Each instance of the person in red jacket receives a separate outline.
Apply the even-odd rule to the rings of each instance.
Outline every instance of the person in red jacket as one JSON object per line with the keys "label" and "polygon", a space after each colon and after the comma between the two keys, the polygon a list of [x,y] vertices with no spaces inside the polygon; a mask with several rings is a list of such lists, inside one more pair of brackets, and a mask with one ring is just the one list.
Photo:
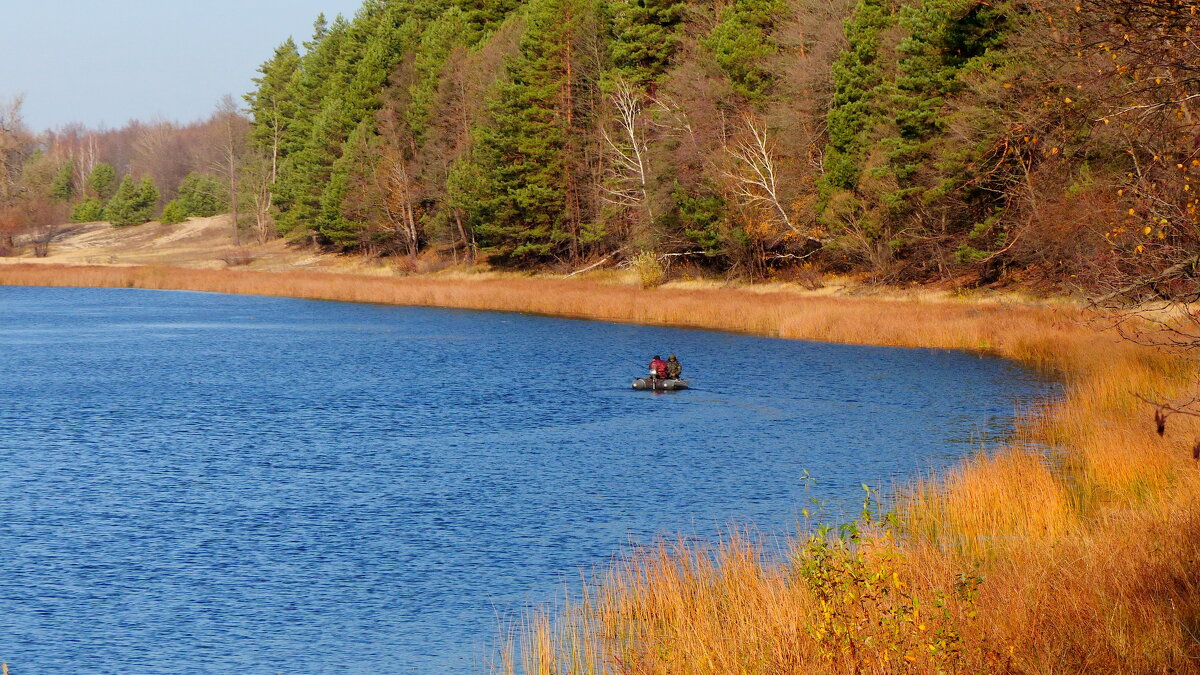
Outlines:
{"label": "person in red jacket", "polygon": [[660,358],[657,354],[649,364],[650,376],[656,379],[666,379],[667,375],[667,363]]}

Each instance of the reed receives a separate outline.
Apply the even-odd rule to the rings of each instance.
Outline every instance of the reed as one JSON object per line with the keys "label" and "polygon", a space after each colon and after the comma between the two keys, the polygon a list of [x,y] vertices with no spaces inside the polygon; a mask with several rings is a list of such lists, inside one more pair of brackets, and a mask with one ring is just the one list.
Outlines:
{"label": "reed", "polygon": [[963,349],[1003,356],[1057,375],[1063,383],[1062,397],[1022,416],[1011,446],[988,449],[942,475],[908,486],[887,505],[897,519],[867,522],[851,537],[799,534],[782,556],[763,556],[763,543],[748,533],[732,533],[717,543],[665,542],[631,553],[589,578],[584,595],[531,615],[495,661],[496,672],[585,673],[1200,672],[1200,473],[1189,454],[1200,425],[1174,417],[1163,440],[1154,435],[1148,412],[1130,392],[1169,396],[1185,390],[1200,374],[1195,363],[1174,355],[1151,351],[1084,327],[1076,308],[934,299],[827,298],[787,292],[639,287],[527,278],[456,279],[164,268],[64,267],[0,264],[0,284],[179,289],[364,302],[511,311],[646,324],[674,325],[854,344]]}

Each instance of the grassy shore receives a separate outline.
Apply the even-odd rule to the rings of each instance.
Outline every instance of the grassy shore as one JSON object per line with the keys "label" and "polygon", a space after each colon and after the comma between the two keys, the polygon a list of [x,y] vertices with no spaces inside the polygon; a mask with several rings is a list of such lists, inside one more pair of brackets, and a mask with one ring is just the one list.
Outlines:
{"label": "grassy shore", "polygon": [[1015,442],[963,462],[945,475],[912,487],[893,504],[896,521],[866,523],[850,537],[798,538],[785,563],[764,564],[756,540],[734,534],[719,544],[669,543],[631,555],[596,574],[584,596],[563,607],[531,616],[513,650],[497,659],[497,671],[512,671],[518,659],[529,673],[881,673],[907,672],[1096,673],[1200,672],[1200,472],[1190,456],[1198,425],[1175,415],[1163,439],[1154,434],[1148,411],[1131,392],[1169,397],[1193,385],[1198,373],[1193,361],[1141,348],[1083,326],[1074,308],[957,301],[811,297],[796,293],[709,289],[659,289],[540,279],[389,278],[302,272],[276,273],[155,267],[79,267],[0,265],[0,284],[180,289],[349,301],[530,312],[560,316],[696,327],[844,343],[981,350],[1057,374],[1064,383],[1064,397],[1019,421]]}

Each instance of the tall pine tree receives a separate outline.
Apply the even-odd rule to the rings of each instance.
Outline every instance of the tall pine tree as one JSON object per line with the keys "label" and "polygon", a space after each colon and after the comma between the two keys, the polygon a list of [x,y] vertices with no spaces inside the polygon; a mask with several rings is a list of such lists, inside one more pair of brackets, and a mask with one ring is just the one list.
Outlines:
{"label": "tall pine tree", "polygon": [[589,52],[588,40],[598,33],[599,7],[590,0],[536,0],[528,6],[527,28],[517,57],[508,62],[506,78],[489,103],[489,123],[476,130],[476,142],[469,166],[459,166],[452,177],[457,195],[474,192],[463,205],[481,244],[494,250],[500,262],[519,263],[576,255],[584,218],[579,191],[589,120],[594,104],[587,91],[596,87],[595,54]]}
{"label": "tall pine tree", "polygon": [[686,3],[675,0],[611,0],[609,4],[612,37],[609,50],[615,74],[635,85],[646,86],[664,73],[678,45],[679,39],[676,32],[681,24]]}

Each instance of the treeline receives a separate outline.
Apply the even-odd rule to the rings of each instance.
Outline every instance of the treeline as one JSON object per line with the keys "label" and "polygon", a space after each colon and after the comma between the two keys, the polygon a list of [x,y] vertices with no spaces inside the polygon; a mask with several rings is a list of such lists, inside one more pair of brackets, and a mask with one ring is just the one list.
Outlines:
{"label": "treeline", "polygon": [[233,211],[235,235],[279,236],[335,250],[387,255],[482,258],[498,266],[579,269],[597,263],[634,262],[660,280],[664,266],[683,266],[757,278],[826,269],[866,272],[880,281],[1017,277],[1115,286],[1169,269],[1200,269],[1200,225],[1192,180],[1200,171],[1198,0],[1050,0],[1046,2],[953,0],[368,0],[352,19],[317,20],[309,41],[285,41],[261,67],[255,90],[245,97],[249,120],[227,99],[210,119],[192,125],[138,124],[105,133],[79,129],[32,135],[19,124],[19,104],[0,110],[0,245],[43,222],[104,218],[120,224]]}
{"label": "treeline", "polygon": [[97,130],[75,125],[53,131],[33,132],[22,121],[19,97],[0,102],[0,253],[12,252],[17,236],[30,236],[41,254],[64,222],[108,221],[117,226],[140,224],[157,218],[171,225],[192,216],[212,216],[230,211],[230,194],[238,195],[241,201],[253,201],[240,187],[252,178],[255,168],[248,145],[249,122],[229,99],[206,120],[189,124],[132,122],[117,130]]}
{"label": "treeline", "polygon": [[[1191,103],[1198,92],[1187,41],[1174,42],[1178,55],[1131,70],[1139,51],[1118,45],[1165,40],[1142,8],[1153,6],[1183,22],[1194,16],[1184,0],[1105,0],[1038,3],[961,0],[736,0],[718,3],[687,0],[368,0],[352,19],[318,20],[312,39],[298,46],[289,40],[265,63],[249,100],[255,144],[269,160],[271,212],[280,235],[338,249],[413,254],[424,250],[482,252],[495,264],[577,266],[587,261],[642,256],[760,277],[802,263],[868,270],[881,279],[928,278],[975,270],[992,279],[1006,269],[1038,269],[1053,274],[1091,269],[1116,249],[1104,235],[1128,209],[1130,173],[1168,158],[1191,167]],[[1156,105],[1156,154],[1132,114],[1112,125],[1123,105]],[[1171,81],[1156,91],[1131,85],[1134,77]],[[1175,222],[1187,213],[1187,202],[1175,200]]]}

